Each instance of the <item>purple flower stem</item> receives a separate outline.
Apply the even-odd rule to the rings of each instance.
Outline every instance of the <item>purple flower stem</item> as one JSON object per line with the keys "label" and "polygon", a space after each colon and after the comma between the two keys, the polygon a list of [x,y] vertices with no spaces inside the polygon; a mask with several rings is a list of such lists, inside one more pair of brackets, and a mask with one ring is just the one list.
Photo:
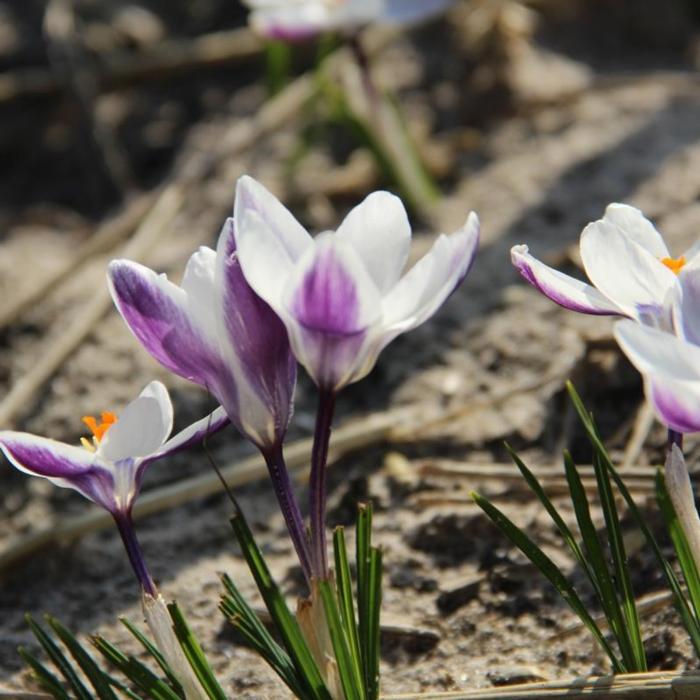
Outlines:
{"label": "purple flower stem", "polygon": [[308,584],[310,584],[312,573],[311,556],[305,528],[298,502],[295,495],[284,458],[281,445],[272,449],[263,451],[263,455],[267,465],[273,487],[295,549]]}
{"label": "purple flower stem", "polygon": [[379,92],[372,78],[370,66],[369,58],[360,40],[360,36],[357,32],[350,35],[347,40],[348,44],[357,64],[361,74],[364,87],[372,110],[376,113],[378,112],[380,103],[380,97]]}
{"label": "purple flower stem", "polygon": [[676,444],[682,452],[683,446],[683,433],[675,431],[668,429],[668,449],[670,450],[673,444]]}
{"label": "purple flower stem", "polygon": [[326,474],[327,458],[336,396],[333,390],[320,388],[311,463],[310,484],[310,506],[311,548],[313,560],[313,573],[318,580],[328,579],[328,564],[325,525],[326,501]]}
{"label": "purple flower stem", "polygon": [[134,572],[142,587],[143,591],[155,598],[158,594],[156,586],[147,568],[141,547],[136,536],[130,513],[124,513],[116,512],[112,514],[120,534]]}

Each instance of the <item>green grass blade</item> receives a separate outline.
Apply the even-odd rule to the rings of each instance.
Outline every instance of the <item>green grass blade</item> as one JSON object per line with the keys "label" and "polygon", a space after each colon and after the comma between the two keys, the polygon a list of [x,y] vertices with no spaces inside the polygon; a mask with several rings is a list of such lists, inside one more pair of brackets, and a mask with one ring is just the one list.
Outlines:
{"label": "green grass blade", "polygon": [[350,648],[350,652],[359,674],[364,678],[364,671],[362,667],[362,658],[360,650],[359,635],[355,611],[351,578],[344,531],[343,527],[336,527],[333,538],[334,546],[336,583],[340,605],[341,617]]}
{"label": "green grass blade", "polygon": [[590,514],[590,505],[584,488],[575,465],[569,453],[565,452],[564,458],[567,482],[583,542],[601,595],[600,600],[602,608],[620,648],[624,670],[629,673],[635,670],[635,661],[632,644],[628,636],[624,617],[613,579],[608,568],[606,557]]}
{"label": "green grass blade", "polygon": [[93,644],[106,660],[120,671],[125,676],[150,700],[182,700],[181,696],[143,664],[134,658],[125,656],[119,649],[100,636],[95,636],[93,640]]}
{"label": "green grass blade", "polygon": [[693,615],[685,599],[681,585],[673,569],[661,550],[643,516],[609,457],[591,417],[571,382],[567,382],[567,389],[576,410],[587,433],[588,437],[619,491],[625,500],[631,513],[652,549],[672,591],[676,607],[680,615],[685,628],[689,635],[697,655],[700,656],[700,623]]}
{"label": "green grass blade", "polygon": [[212,700],[226,700],[226,696],[218,682],[199,643],[189,627],[177,604],[173,602],[167,605],[173,624],[173,628],[182,649],[190,665],[207,696]]}
{"label": "green grass blade", "polygon": [[694,614],[696,619],[700,619],[700,576],[688,542],[672,502],[666,488],[663,472],[658,469],[655,480],[657,500],[671,539],[685,580]]}
{"label": "green grass blade", "polygon": [[379,696],[380,650],[380,637],[381,633],[380,624],[380,615],[382,596],[382,587],[383,557],[380,549],[372,547],[370,555],[370,562],[367,582],[369,618],[369,641],[367,679],[368,679],[367,694],[368,700],[376,700]]}
{"label": "green grass blade", "polygon": [[371,686],[370,669],[373,663],[369,655],[371,647],[371,617],[369,585],[370,581],[371,549],[372,509],[371,503],[358,505],[358,517],[356,527],[356,559],[357,581],[358,621],[360,651],[362,660],[362,665],[365,676],[365,689],[368,690]]}
{"label": "green grass blade", "polygon": [[52,673],[39,661],[29,652],[25,648],[21,647],[17,650],[21,657],[30,668],[40,686],[57,700],[71,700],[70,696],[63,687],[57,677]]}
{"label": "green grass blade", "polygon": [[319,590],[324,607],[327,622],[345,700],[364,700],[363,683],[359,668],[354,663],[341,618],[338,603],[329,580],[322,580],[318,582]]}
{"label": "green grass blade", "polygon": [[574,534],[560,515],[535,476],[510,446],[506,443],[505,447],[531,489],[552,519],[555,525],[592,585],[599,599],[602,597],[595,575],[588,560],[584,555]]}
{"label": "green grass blade", "polygon": [[523,553],[552,584],[572,610],[582,621],[608,656],[616,674],[622,672],[623,666],[572,586],[564,575],[552,561],[534,542],[503,513],[486,499],[475,492],[471,493],[472,498],[515,546]]}
{"label": "green grass blade", "polygon": [[624,631],[632,648],[633,664],[629,671],[642,672],[647,671],[647,665],[634,593],[631,580],[625,547],[614,495],[608,473],[597,454],[593,461],[603,513],[605,519],[615,576],[614,581],[616,585],[619,598],[622,602],[622,610],[625,621]]}
{"label": "green grass blade", "polygon": [[71,662],[64,654],[57,644],[53,640],[43,629],[40,625],[36,623],[30,615],[26,615],[25,618],[30,628],[50,660],[65,679],[79,700],[94,700],[91,694],[80,679]]}
{"label": "green grass blade", "polygon": [[273,579],[243,515],[239,513],[231,520],[231,524],[254,579],[286,649],[306,687],[309,697],[318,700],[332,700],[329,692],[298,624],[288,608],[283,596]]}
{"label": "green grass blade", "polygon": [[52,617],[47,617],[47,621],[54,632],[63,643],[90,682],[100,700],[117,700],[117,697],[111,687],[109,677],[96,663],[92,657],[69,630],[62,625],[58,620]]}
{"label": "green grass blade", "polygon": [[166,659],[153,643],[132,623],[126,618],[121,617],[120,621],[139,642],[149,654],[156,662],[168,679],[178,694],[184,696],[184,692],[176,675],[170,667]]}

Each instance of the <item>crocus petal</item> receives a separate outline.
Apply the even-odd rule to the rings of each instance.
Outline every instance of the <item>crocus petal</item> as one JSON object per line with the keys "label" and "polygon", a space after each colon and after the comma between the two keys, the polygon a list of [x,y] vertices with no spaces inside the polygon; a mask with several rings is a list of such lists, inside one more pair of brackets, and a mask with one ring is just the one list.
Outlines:
{"label": "crocus petal", "polygon": [[407,23],[416,22],[437,14],[444,11],[452,4],[454,0],[385,0],[383,13],[385,18],[393,22],[402,23]]}
{"label": "crocus petal", "polygon": [[565,308],[578,312],[597,315],[624,315],[623,311],[592,286],[560,272],[546,265],[531,255],[527,245],[516,245],[511,250],[511,259],[513,264],[524,278],[539,291],[556,303]]}
{"label": "crocus petal", "polygon": [[[281,202],[261,184],[251,177],[244,175],[237,181],[234,208],[234,217],[237,234],[240,238],[244,231],[242,220],[247,212],[254,212],[259,216],[278,242],[289,260],[293,262],[297,261],[312,244],[312,238],[304,228]],[[238,241],[239,247],[243,244],[239,237]]]}
{"label": "crocus petal", "polygon": [[695,503],[694,493],[685,461],[682,452],[674,443],[669,451],[664,470],[664,478],[667,491],[672,502],[677,516],[687,540],[696,566],[700,567],[700,520]]}
{"label": "crocus petal", "polygon": [[612,203],[605,209],[604,220],[615,225],[629,238],[646,250],[658,260],[669,256],[669,251],[662,237],[655,227],[643,214],[639,209],[628,205],[617,203]]}
{"label": "crocus petal", "polygon": [[668,291],[676,284],[676,275],[646,249],[635,242],[614,224],[606,220],[601,220],[588,225],[582,233],[580,248],[584,266],[589,279],[599,291],[622,309],[629,317],[636,317],[638,307],[649,307],[660,304],[667,296]]}
{"label": "crocus petal", "polygon": [[345,240],[353,246],[365,265],[379,291],[384,295],[396,284],[407,261],[411,238],[411,229],[406,211],[400,199],[389,192],[373,192],[360,204],[351,210],[336,232],[338,239]]}
{"label": "crocus petal", "polygon": [[221,374],[221,361],[217,338],[212,332],[216,325],[210,300],[213,296],[213,279],[211,283],[212,292],[208,302],[205,292],[206,278],[202,271],[208,266],[201,264],[204,255],[201,251],[190,258],[186,275],[190,293],[170,282],[165,275],[159,275],[140,264],[124,260],[113,260],[109,266],[108,278],[113,299],[117,308],[131,331],[151,355],[165,367],[176,374],[215,391],[217,379]]}
{"label": "crocus petal", "polygon": [[228,219],[220,234],[217,250],[216,288],[219,296],[218,315],[220,346],[227,365],[236,380],[237,411],[231,409],[230,414],[239,429],[260,445],[273,445],[281,440],[291,418],[293,397],[296,379],[296,361],[292,355],[285,327],[271,307],[254,292],[244,277],[238,257],[233,219]]}
{"label": "crocus petal", "polygon": [[387,342],[398,334],[416,327],[432,316],[466,275],[474,261],[479,241],[479,219],[472,211],[462,228],[450,236],[441,235],[436,241],[429,252],[415,264],[382,301],[384,329],[387,333]]}
{"label": "crocus petal", "polygon": [[674,317],[673,322],[676,331],[689,342],[700,346],[700,268],[694,267],[690,269],[684,268],[679,276],[679,285],[673,310]]}
{"label": "crocus petal", "polygon": [[694,432],[700,429],[700,348],[658,329],[642,326],[627,320],[615,324],[615,337],[626,355],[645,378],[645,390],[647,397],[654,407],[660,420],[675,431],[682,432]]}
{"label": "crocus petal", "polygon": [[0,448],[11,463],[19,470],[28,474],[46,478],[57,486],[76,490],[89,499],[111,511],[115,510],[113,477],[108,465],[101,461],[98,456],[82,448],[22,432],[2,431],[0,435]]}
{"label": "crocus petal", "polygon": [[97,453],[106,460],[112,462],[117,462],[124,459],[144,457],[154,452],[163,445],[172,430],[173,418],[173,407],[168,393],[162,382],[154,381],[145,387],[139,396],[125,407],[115,424],[108,429],[101,441]]}

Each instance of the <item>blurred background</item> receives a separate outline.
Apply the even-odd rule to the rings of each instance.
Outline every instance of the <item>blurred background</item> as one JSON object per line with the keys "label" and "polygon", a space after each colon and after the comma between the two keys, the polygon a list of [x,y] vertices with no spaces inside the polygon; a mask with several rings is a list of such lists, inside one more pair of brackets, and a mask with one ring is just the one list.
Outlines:
{"label": "blurred background", "polygon": [[[507,496],[515,513],[547,539],[552,533],[515,482],[487,478],[489,465],[505,463],[504,438],[535,464],[554,465],[567,445],[581,460],[591,459],[561,387],[571,377],[597,415],[613,455],[624,465],[657,463],[665,437],[642,402],[641,382],[614,346],[609,320],[566,313],[519,281],[509,262],[509,247],[520,242],[557,268],[579,275],[578,235],[612,200],[634,204],[656,222],[676,256],[697,240],[700,224],[700,4],[694,0],[457,0],[445,15],[410,29],[369,28],[361,35],[377,85],[396,96],[411,144],[440,194],[429,203],[410,202],[417,259],[439,231],[452,232],[473,208],[482,218],[483,246],[468,280],[435,318],[386,350],[370,380],[349,388],[341,399],[340,422],[351,425],[368,414],[387,417],[388,428],[338,450],[332,494],[332,523],[348,521],[356,499],[371,496],[378,505],[377,538],[388,548],[386,615],[411,620],[411,629],[384,640],[387,690],[450,689],[605,671],[584,633],[551,646],[549,637],[567,622],[556,598],[475,510],[467,494],[483,482],[486,493]],[[78,443],[82,416],[124,406],[150,379],[159,378],[173,391],[178,428],[210,411],[212,401],[194,386],[168,375],[139,348],[112,309],[104,281],[109,258],[129,256],[179,280],[187,258],[198,245],[212,245],[232,205],[236,178],[247,172],[265,184],[314,232],[336,227],[349,209],[375,188],[402,189],[346,107],[356,96],[342,50],[329,58],[343,99],[314,75],[319,55],[336,49],[335,42],[311,42],[285,50],[267,46],[246,27],[247,10],[235,0],[6,0],[0,3],[0,425]],[[0,464],[0,676],[25,683],[15,649],[28,638],[21,613],[49,611],[85,634],[98,628],[111,639],[126,640],[112,620],[122,612],[138,617],[131,574],[111,531],[54,539],[31,560],[3,556],[31,537],[60,527],[89,508],[79,496],[17,473]],[[178,595],[209,647],[221,653],[220,671],[241,698],[286,697],[264,666],[216,625],[217,569],[245,575],[228,535],[226,500],[210,495],[139,521],[147,556],[169,595]],[[298,572],[265,479],[240,488],[286,588],[299,586]],[[691,657],[667,610],[651,612],[650,643],[658,668],[683,668]],[[147,490],[207,471],[203,456],[192,453],[148,473]],[[291,442],[310,435],[316,403],[309,383],[301,377]],[[229,430],[212,443],[213,454],[226,466],[246,457],[251,450]],[[652,595],[659,585],[642,553],[638,593]],[[688,463],[696,463],[700,451],[691,438]]]}

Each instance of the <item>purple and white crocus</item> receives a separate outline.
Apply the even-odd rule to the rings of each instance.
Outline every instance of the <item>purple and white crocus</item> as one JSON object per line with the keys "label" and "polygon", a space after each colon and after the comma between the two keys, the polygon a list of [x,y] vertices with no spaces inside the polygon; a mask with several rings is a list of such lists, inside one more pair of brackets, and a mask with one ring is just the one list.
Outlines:
{"label": "purple and white crocus", "polygon": [[365,377],[376,363],[379,353],[396,337],[420,325],[432,316],[463,279],[473,263],[479,240],[479,221],[472,212],[461,229],[450,236],[441,235],[427,254],[404,275],[411,241],[411,228],[401,200],[386,192],[374,192],[350,212],[335,232],[324,232],[313,238],[269,191],[251,177],[243,176],[237,184],[234,214],[240,263],[250,287],[272,307],[287,328],[293,352],[319,387],[319,403],[310,477],[312,565],[318,578],[327,576],[327,556],[325,542],[325,468],[336,393],[344,387]]}
{"label": "purple and white crocus", "polygon": [[203,438],[228,424],[229,419],[221,407],[169,439],[173,423],[173,409],[167,390],[160,382],[154,381],[147,385],[137,398],[126,406],[119,417],[110,412],[104,412],[100,421],[88,416],[83,419],[93,433],[91,441],[83,438],[81,447],[22,432],[0,430],[0,449],[16,468],[28,474],[43,477],[59,486],[73,489],[109,512],[115,520],[135,573],[144,591],[155,598],[157,592],[140,550],[131,519],[132,506],[139,493],[144,472],[151,463],[200,442]]}
{"label": "purple and white crocus", "polygon": [[592,284],[588,284],[560,272],[546,265],[531,255],[526,245],[516,245],[511,250],[512,262],[526,280],[542,293],[560,305],[571,310],[587,314],[623,316],[644,324],[670,329],[671,297],[678,284],[679,273],[700,265],[699,248],[695,246],[677,258],[672,258],[660,234],[649,220],[636,208],[622,204],[609,204],[603,218],[587,225],[580,236],[580,252],[585,271]]}
{"label": "purple and white crocus", "polygon": [[311,577],[306,533],[282,454],[282,444],[292,414],[296,375],[296,365],[284,326],[271,308],[251,288],[242,274],[237,251],[237,238],[232,218],[223,225],[216,251],[203,246],[190,257],[180,286],[139,263],[117,259],[109,264],[108,276],[112,297],[127,326],[147,351],[168,370],[209,390],[222,405],[232,422],[244,436],[258,447],[266,460],[274,488],[305,574]]}
{"label": "purple and white crocus", "polygon": [[251,9],[249,20],[252,27],[261,34],[269,38],[285,41],[300,41],[325,32],[355,30],[371,23],[408,24],[418,22],[443,11],[455,0],[243,0]]}

